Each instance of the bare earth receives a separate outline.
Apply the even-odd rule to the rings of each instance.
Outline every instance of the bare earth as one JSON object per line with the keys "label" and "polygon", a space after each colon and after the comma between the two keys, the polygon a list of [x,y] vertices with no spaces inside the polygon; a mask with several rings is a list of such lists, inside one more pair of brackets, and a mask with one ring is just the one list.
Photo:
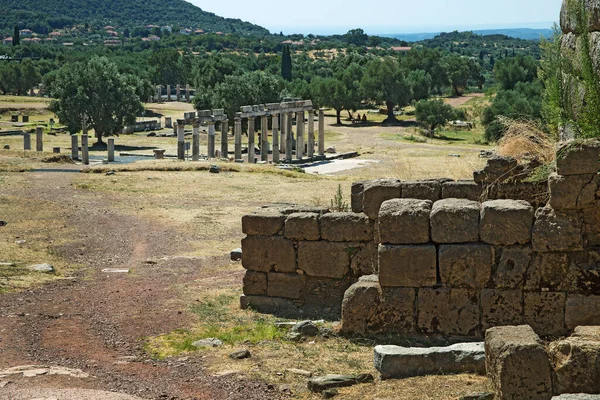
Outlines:
{"label": "bare earth", "polygon": [[[11,383],[0,389],[0,399],[31,399],[30,392],[20,390],[41,387],[56,389],[75,386],[84,389],[99,389],[139,395],[143,398],[194,399],[260,399],[281,397],[264,383],[241,381],[227,377],[215,377],[204,375],[202,359],[191,355],[185,363],[152,361],[143,351],[141,338],[170,331],[174,327],[185,327],[190,317],[184,306],[177,301],[178,286],[203,276],[223,281],[238,280],[241,286],[241,273],[224,277],[205,266],[227,264],[227,259],[209,258],[202,259],[186,258],[168,259],[145,265],[144,260],[168,256],[187,246],[186,234],[150,220],[121,214],[111,206],[111,198],[86,195],[69,188],[70,179],[74,174],[46,174],[31,174],[31,186],[2,192],[6,195],[37,198],[62,197],[63,211],[68,210],[68,225],[78,227],[80,241],[59,249],[60,256],[84,267],[73,277],[22,293],[2,295],[0,313],[0,369],[22,365],[41,363],[81,369],[92,377],[88,379],[54,376],[39,376],[34,378],[10,377]],[[128,268],[136,266],[136,274],[102,274],[103,268]],[[50,398],[52,392],[43,394]],[[61,394],[59,398],[71,398]]]}

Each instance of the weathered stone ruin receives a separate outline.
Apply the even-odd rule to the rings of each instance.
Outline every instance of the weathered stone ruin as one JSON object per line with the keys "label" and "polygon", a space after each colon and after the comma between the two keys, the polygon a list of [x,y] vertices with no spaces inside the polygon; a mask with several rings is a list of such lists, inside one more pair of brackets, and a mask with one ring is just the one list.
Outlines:
{"label": "weathered stone ruin", "polygon": [[528,324],[540,335],[564,335],[580,325],[600,324],[600,178],[600,141],[566,141],[557,150],[557,171],[543,185],[509,180],[491,185],[480,179],[489,171],[497,171],[497,163],[513,169],[511,161],[492,158],[484,172],[476,173],[481,182],[440,180],[410,182],[388,179],[356,183],[352,189],[352,213],[338,213],[319,208],[282,205],[269,206],[243,217],[243,266],[247,269],[241,303],[258,311],[293,316],[341,317],[343,331],[350,334],[418,334],[479,337],[491,326]]}

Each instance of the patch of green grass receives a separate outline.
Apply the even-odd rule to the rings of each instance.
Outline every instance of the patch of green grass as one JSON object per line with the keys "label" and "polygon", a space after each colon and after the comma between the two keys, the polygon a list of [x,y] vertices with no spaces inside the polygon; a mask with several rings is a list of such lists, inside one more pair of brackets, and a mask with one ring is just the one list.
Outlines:
{"label": "patch of green grass", "polygon": [[534,170],[532,172],[525,180],[525,182],[537,183],[546,182],[548,179],[551,173],[555,171],[555,165],[552,163],[548,164],[545,164],[538,167]]}
{"label": "patch of green grass", "polygon": [[444,129],[436,132],[435,139],[452,142],[458,142],[471,144],[482,143],[483,137],[483,130],[478,129],[468,130],[452,130]]}

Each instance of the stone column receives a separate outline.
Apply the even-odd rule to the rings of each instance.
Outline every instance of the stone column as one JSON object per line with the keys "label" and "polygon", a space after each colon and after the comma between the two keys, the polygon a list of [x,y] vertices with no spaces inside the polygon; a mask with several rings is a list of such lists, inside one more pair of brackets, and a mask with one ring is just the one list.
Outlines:
{"label": "stone column", "polygon": [[280,152],[285,154],[286,153],[287,143],[287,117],[288,117],[286,112],[282,112],[280,115],[281,123],[280,128]]}
{"label": "stone column", "polygon": [[107,156],[108,162],[114,162],[115,158],[114,153],[114,138],[110,138],[107,140],[107,144],[108,158]]}
{"label": "stone column", "polygon": [[255,162],[255,117],[250,117],[248,120],[248,162],[252,164]]}
{"label": "stone column", "polygon": [[221,157],[224,158],[228,158],[228,130],[229,132],[228,120],[225,120],[221,122]]}
{"label": "stone column", "polygon": [[215,158],[215,141],[216,137],[215,128],[215,124],[213,121],[209,121],[211,122],[208,122],[208,157],[211,158]]}
{"label": "stone column", "polygon": [[179,160],[185,160],[185,121],[183,120],[178,120],[176,125],[177,129],[177,156]]}
{"label": "stone column", "polygon": [[312,110],[308,111],[308,146],[307,155],[309,159],[312,159],[314,156],[315,134],[314,136],[314,112],[315,111]]}
{"label": "stone column", "polygon": [[176,96],[177,102],[180,102],[181,100],[181,86],[178,84],[177,83],[176,90]]}
{"label": "stone column", "polygon": [[319,156],[324,156],[325,154],[324,132],[325,132],[324,112],[323,108],[319,110],[318,132],[318,152]]}
{"label": "stone column", "polygon": [[200,127],[198,121],[195,121],[193,124],[192,146],[192,161],[199,161],[200,155],[200,134],[199,129]]}
{"label": "stone column", "polygon": [[156,98],[156,102],[159,103],[161,102],[162,98],[162,86],[158,85],[160,86],[157,86],[155,92]]}
{"label": "stone column", "polygon": [[71,136],[71,156],[73,160],[78,160],[79,158],[79,148],[78,150],[79,144],[78,135],[75,134]]}
{"label": "stone column", "polygon": [[89,165],[89,161],[88,140],[88,135],[86,134],[85,133],[82,137],[81,141],[82,145],[81,144],[82,152],[82,163],[85,165]]}
{"label": "stone column", "polygon": [[167,94],[166,101],[169,102],[171,101],[171,85],[167,85],[167,91],[166,96]]}
{"label": "stone column", "polygon": [[236,114],[234,128],[234,155],[235,161],[242,159],[242,118]]}
{"label": "stone column", "polygon": [[261,161],[268,162],[269,145],[268,130],[268,119],[267,115],[261,116]]}
{"label": "stone column", "polygon": [[291,112],[287,112],[286,123],[286,161],[290,162],[292,161],[293,153],[293,138],[292,125],[293,113]]}
{"label": "stone column", "polygon": [[43,128],[39,126],[37,127],[36,128],[36,151],[39,152],[43,152]]}
{"label": "stone column", "polygon": [[165,128],[169,128],[168,129],[173,127],[172,118],[173,117],[165,117]]}
{"label": "stone column", "polygon": [[190,90],[190,86],[188,83],[186,86],[186,92],[185,96],[186,102],[188,102],[189,103],[191,99]]}
{"label": "stone column", "polygon": [[273,139],[272,158],[273,163],[278,163],[279,161],[279,131],[278,133],[279,127],[279,114],[277,113],[273,115],[272,116],[272,135]]}
{"label": "stone column", "polygon": [[26,132],[22,135],[24,135],[24,150],[31,150],[31,134],[28,132]]}
{"label": "stone column", "polygon": [[305,115],[304,110],[296,114],[297,121],[296,144],[296,160],[302,160],[304,151],[304,123]]}

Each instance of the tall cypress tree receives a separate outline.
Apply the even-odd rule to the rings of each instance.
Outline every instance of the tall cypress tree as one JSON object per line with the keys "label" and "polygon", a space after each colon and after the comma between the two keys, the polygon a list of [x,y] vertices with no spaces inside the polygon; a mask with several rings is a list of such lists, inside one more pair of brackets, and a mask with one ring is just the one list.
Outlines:
{"label": "tall cypress tree", "polygon": [[292,81],[292,64],[290,48],[289,46],[285,46],[283,49],[282,60],[282,76],[285,80],[290,81]]}
{"label": "tall cypress tree", "polygon": [[13,46],[19,46],[20,42],[20,33],[19,26],[18,24],[14,26],[13,42],[12,43]]}

